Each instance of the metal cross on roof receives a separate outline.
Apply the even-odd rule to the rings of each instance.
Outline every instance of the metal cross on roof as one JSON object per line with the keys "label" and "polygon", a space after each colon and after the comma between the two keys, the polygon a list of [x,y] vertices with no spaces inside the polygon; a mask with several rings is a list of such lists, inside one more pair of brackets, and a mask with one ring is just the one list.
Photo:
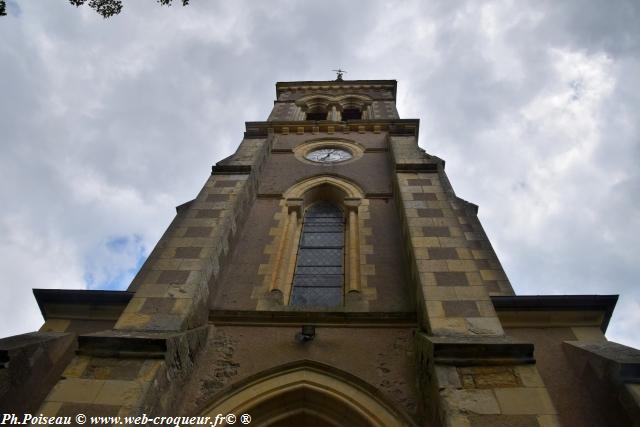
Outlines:
{"label": "metal cross on roof", "polygon": [[343,79],[343,74],[347,72],[348,71],[343,70],[339,68],[335,70],[331,70],[337,73],[337,76],[336,81],[342,81]]}

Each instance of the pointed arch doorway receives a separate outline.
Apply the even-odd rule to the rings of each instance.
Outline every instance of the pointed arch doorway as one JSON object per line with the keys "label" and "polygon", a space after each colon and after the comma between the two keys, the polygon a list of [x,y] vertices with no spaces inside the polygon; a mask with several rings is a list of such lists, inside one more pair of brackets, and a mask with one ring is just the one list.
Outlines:
{"label": "pointed arch doorway", "polygon": [[301,426],[314,427],[386,427],[415,426],[409,417],[386,401],[377,390],[358,378],[329,366],[315,362],[303,361],[273,369],[244,380],[224,391],[202,411],[202,415],[214,417],[218,414],[234,414],[238,417],[248,413],[251,417],[251,426],[268,427],[297,427]]}

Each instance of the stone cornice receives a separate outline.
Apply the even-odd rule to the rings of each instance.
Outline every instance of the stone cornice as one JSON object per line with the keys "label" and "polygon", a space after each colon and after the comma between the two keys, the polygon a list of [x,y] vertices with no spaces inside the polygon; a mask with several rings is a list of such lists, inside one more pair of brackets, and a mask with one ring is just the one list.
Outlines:
{"label": "stone cornice", "polygon": [[167,332],[159,331],[155,332],[125,331],[110,330],[94,333],[79,335],[78,340],[78,347],[77,354],[95,357],[162,359],[169,361],[185,358],[190,353],[194,353],[206,342],[207,326],[201,326],[196,328],[181,332]]}
{"label": "stone cornice", "polygon": [[277,99],[279,99],[281,94],[286,91],[309,90],[328,90],[337,89],[344,90],[383,89],[388,89],[392,91],[393,97],[395,99],[397,88],[397,80],[351,80],[337,81],[333,81],[305,81],[283,82],[276,82],[276,89]]}
{"label": "stone cornice", "polygon": [[117,319],[135,293],[124,291],[87,290],[46,289],[32,289],[43,317],[46,320],[55,318],[93,320],[117,320]]}
{"label": "stone cornice", "polygon": [[299,326],[303,324],[310,324],[337,327],[417,327],[416,313],[412,312],[329,312],[289,311],[253,311],[231,310],[211,310],[209,316],[209,322],[218,325],[232,325],[289,326]]}
{"label": "stone cornice", "polygon": [[603,334],[606,330],[616,304],[618,295],[535,295],[533,296],[492,296],[491,300],[499,317],[505,327],[542,327],[575,326],[592,326],[599,327]]}
{"label": "stone cornice", "polygon": [[373,132],[375,133],[386,132],[392,135],[414,136],[418,140],[420,119],[394,119],[392,120],[351,120],[347,122],[324,121],[273,121],[245,122],[246,130],[244,134],[244,138],[265,138],[270,133],[281,134],[285,135],[290,134],[312,134],[323,133],[340,135],[341,134]]}
{"label": "stone cornice", "polygon": [[430,336],[418,333],[419,346],[434,360],[436,364],[460,366],[505,365],[530,364],[535,362],[533,353],[534,349],[533,344],[512,339],[504,336],[498,337],[476,336],[477,337],[461,336],[452,337]]}

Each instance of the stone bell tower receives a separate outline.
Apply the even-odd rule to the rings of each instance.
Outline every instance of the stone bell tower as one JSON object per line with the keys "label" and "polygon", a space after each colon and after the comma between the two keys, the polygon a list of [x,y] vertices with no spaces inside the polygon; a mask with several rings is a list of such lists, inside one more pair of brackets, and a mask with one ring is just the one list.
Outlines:
{"label": "stone bell tower", "polygon": [[336,81],[278,82],[273,110],[266,121],[249,122],[236,153],[216,163],[197,197],[177,207],[177,215],[126,292],[34,290],[45,321],[40,331],[0,341],[0,391],[5,412],[31,411],[54,416],[201,415],[249,415],[256,426],[481,426],[638,425],[640,358],[637,351],[608,341],[603,336],[618,296],[516,296],[477,217],[478,206],[457,197],[445,173],[445,161],[418,147],[419,119],[401,119],[396,108],[396,80],[343,80],[341,74]]}

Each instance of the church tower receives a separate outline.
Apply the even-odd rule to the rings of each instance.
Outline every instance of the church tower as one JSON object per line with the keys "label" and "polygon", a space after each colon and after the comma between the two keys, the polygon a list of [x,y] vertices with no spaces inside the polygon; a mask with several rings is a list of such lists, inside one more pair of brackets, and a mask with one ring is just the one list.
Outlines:
{"label": "church tower", "polygon": [[4,412],[32,412],[52,416],[211,416],[210,425],[247,425],[262,426],[419,426],[478,427],[482,426],[637,425],[640,417],[640,354],[635,350],[607,341],[603,336],[618,296],[516,296],[477,217],[478,206],[457,197],[445,173],[445,162],[418,146],[419,119],[401,119],[396,108],[396,80],[343,80],[341,73],[335,81],[278,82],[273,111],[265,121],[249,122],[237,152],[215,164],[204,186],[194,199],[177,207],[177,215],[126,292],[34,290],[45,321],[40,331],[0,341],[0,392]]}

